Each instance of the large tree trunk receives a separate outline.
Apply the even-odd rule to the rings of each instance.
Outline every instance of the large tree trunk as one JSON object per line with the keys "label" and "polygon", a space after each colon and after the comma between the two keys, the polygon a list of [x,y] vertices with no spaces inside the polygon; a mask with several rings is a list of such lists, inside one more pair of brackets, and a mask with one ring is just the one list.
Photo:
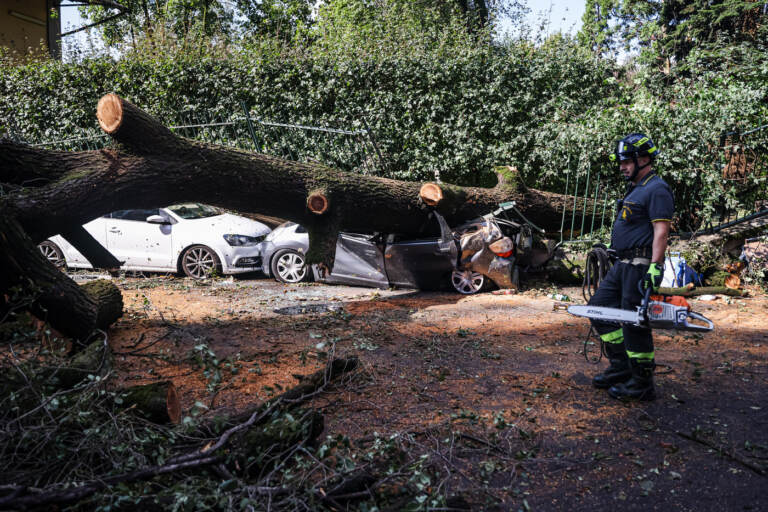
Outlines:
{"label": "large tree trunk", "polygon": [[[0,208],[0,285],[0,297],[11,290],[24,288],[24,293],[31,295],[34,299],[31,310],[39,318],[48,322],[64,334],[84,341],[98,327],[105,327],[109,324],[98,324],[99,310],[96,301],[82,288],[46,260],[15,219],[7,210]],[[108,301],[104,304],[114,311],[116,304],[116,297],[112,301]],[[122,296],[118,307],[122,308]],[[119,296],[120,291],[114,288]]]}
{"label": "large tree trunk", "polygon": [[[422,194],[422,184],[344,173],[317,164],[299,163],[180,138],[144,112],[112,93],[101,98],[97,110],[100,125],[117,143],[114,147],[97,151],[67,153],[35,149],[7,141],[0,142],[0,181],[29,187],[17,189],[0,203],[3,215],[0,231],[3,235],[3,262],[13,261],[15,277],[0,279],[0,293],[28,279],[47,289],[40,302],[53,325],[81,339],[96,325],[94,302],[48,263],[30,255],[35,244],[56,233],[78,233],[78,227],[94,218],[115,210],[160,207],[183,201],[198,201],[244,212],[270,215],[295,221],[308,228],[310,245],[307,261],[332,266],[338,230],[418,234],[428,222],[428,213],[434,208],[452,225],[490,212],[503,202],[514,200],[528,218],[545,229],[559,229],[564,201],[555,195],[525,188],[513,168],[501,170],[498,185],[491,189],[465,188],[444,184],[431,184],[432,196]],[[93,257],[113,266],[116,261],[101,253]],[[25,236],[20,227],[28,236],[24,244],[5,243],[8,235],[16,241]]]}

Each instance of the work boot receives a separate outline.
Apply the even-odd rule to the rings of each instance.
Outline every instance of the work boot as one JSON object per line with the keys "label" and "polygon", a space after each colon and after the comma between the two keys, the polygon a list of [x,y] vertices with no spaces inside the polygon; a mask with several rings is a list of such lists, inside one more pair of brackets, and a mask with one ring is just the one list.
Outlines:
{"label": "work boot", "polygon": [[601,374],[596,375],[592,381],[594,387],[600,389],[607,389],[616,384],[622,383],[630,379],[632,375],[627,354],[623,343],[605,343],[605,351],[610,363],[609,367]]}
{"label": "work boot", "polygon": [[630,359],[630,365],[632,377],[628,381],[614,385],[608,389],[608,393],[611,397],[624,400],[652,401],[656,399],[653,377],[655,366],[654,360],[644,360]]}

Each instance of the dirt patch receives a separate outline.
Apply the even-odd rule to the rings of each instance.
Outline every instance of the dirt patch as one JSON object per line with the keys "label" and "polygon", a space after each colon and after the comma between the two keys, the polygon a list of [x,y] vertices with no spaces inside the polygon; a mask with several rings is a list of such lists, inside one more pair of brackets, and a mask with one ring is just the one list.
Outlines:
{"label": "dirt patch", "polygon": [[[582,354],[588,323],[553,308],[553,301],[538,291],[509,295],[392,292],[333,286],[284,286],[265,280],[242,280],[197,287],[185,280],[157,281],[128,280],[122,283],[127,314],[110,332],[110,343],[118,355],[117,370],[124,381],[139,383],[171,378],[179,389],[186,412],[198,401],[214,410],[243,409],[296,384],[297,379],[320,368],[331,354],[358,354],[365,367],[351,380],[314,400],[326,417],[326,433],[346,435],[352,442],[364,443],[373,436],[407,433],[440,446],[446,478],[440,492],[461,498],[474,509],[602,510],[614,506],[632,510],[765,510],[768,505],[766,470],[768,453],[768,329],[765,324],[768,302],[765,297],[709,302],[693,301],[694,309],[712,318],[718,328],[707,336],[661,332],[656,333],[658,400],[652,403],[623,405],[590,386],[591,379],[606,363],[590,364]],[[337,304],[333,311],[279,316],[274,309],[313,304]],[[596,357],[600,347],[588,343],[590,354]],[[565,294],[578,298],[580,290],[564,289]]]}

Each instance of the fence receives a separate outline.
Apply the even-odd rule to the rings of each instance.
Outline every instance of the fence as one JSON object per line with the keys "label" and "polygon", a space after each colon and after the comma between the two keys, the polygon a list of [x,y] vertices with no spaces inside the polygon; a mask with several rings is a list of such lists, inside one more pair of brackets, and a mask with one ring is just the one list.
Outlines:
{"label": "fence", "polygon": [[[696,230],[692,230],[691,235],[719,232],[749,222],[753,227],[768,226],[768,159],[768,123],[742,132],[734,131],[723,133],[715,150],[715,156],[713,164],[721,174],[723,188],[721,200],[710,206],[714,211],[715,216],[705,216],[706,221],[699,225]],[[696,198],[696,189],[689,191],[691,197]]]}
{"label": "fence", "polygon": [[[747,228],[763,228],[768,225],[768,130],[767,124],[747,130],[723,133],[711,147],[710,157],[705,164],[720,177],[721,194],[719,201],[708,201],[704,199],[703,173],[692,172],[684,181],[668,180],[675,196],[676,214],[673,225],[679,236],[691,236]],[[577,153],[568,158],[568,168],[562,171],[565,175],[565,187],[563,191],[567,198],[563,205],[559,239],[559,244],[573,244],[606,241],[616,214],[616,200],[621,197],[624,188],[617,180],[618,174],[614,165],[592,168],[586,155]],[[573,159],[587,164],[571,166]]]}
{"label": "fence", "polygon": [[[171,131],[183,137],[205,142],[257,152],[295,161],[320,163],[337,169],[369,175],[385,175],[387,170],[374,136],[364,119],[358,120],[364,127],[356,130],[340,129],[275,122],[259,119],[243,104],[241,114],[216,119],[206,115],[179,114],[173,122],[167,123]],[[42,142],[31,145],[48,149],[72,151],[95,150],[111,145],[112,139],[104,134],[95,132],[87,135]]]}

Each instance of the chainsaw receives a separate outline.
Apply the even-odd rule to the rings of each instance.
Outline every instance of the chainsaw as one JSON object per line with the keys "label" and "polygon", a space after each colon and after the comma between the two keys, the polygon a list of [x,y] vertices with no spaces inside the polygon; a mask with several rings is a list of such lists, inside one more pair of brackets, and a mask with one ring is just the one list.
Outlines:
{"label": "chainsaw", "polygon": [[652,295],[649,287],[645,292],[641,305],[637,307],[636,311],[588,305],[573,305],[568,307],[568,312],[573,315],[602,321],[655,329],[670,329],[697,332],[709,332],[713,330],[714,323],[702,315],[691,311],[691,307],[683,297],[676,296]]}

